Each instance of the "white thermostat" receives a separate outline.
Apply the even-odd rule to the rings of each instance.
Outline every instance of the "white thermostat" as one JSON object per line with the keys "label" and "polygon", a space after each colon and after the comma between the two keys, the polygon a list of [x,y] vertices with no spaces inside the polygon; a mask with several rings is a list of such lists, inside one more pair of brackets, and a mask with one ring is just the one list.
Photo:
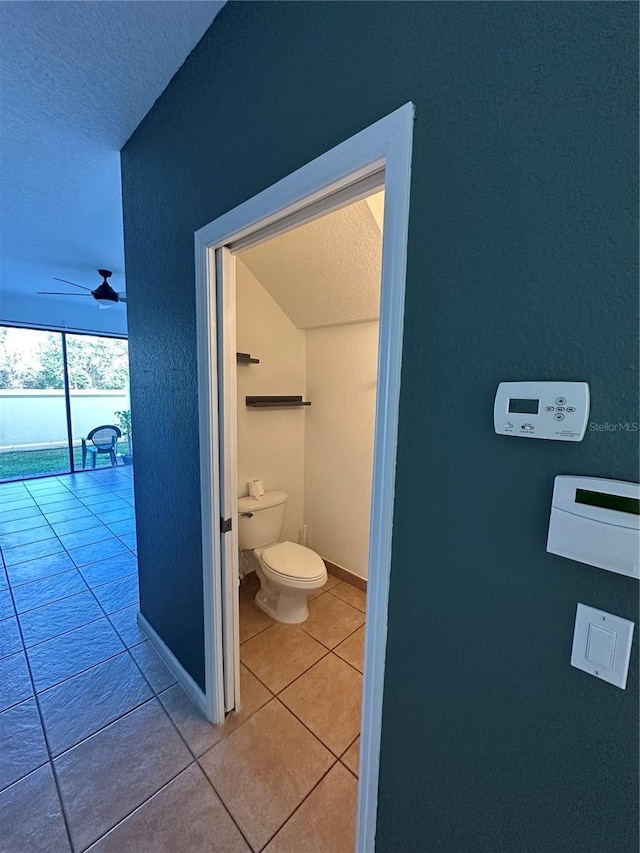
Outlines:
{"label": "white thermostat", "polygon": [[587,382],[533,381],[499,383],[494,404],[494,425],[496,433],[531,438],[571,441],[581,441],[584,436],[588,421],[590,403],[589,386]]}
{"label": "white thermostat", "polygon": [[640,485],[636,483],[599,478],[571,476],[556,476],[554,486],[546,551],[580,562],[634,578],[640,578]]}

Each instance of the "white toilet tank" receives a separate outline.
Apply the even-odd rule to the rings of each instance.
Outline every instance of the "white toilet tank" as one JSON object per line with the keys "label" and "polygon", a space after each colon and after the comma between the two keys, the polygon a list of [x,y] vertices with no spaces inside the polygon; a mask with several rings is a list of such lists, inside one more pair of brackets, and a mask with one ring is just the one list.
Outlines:
{"label": "white toilet tank", "polygon": [[250,496],[238,498],[238,534],[239,548],[243,550],[251,550],[264,547],[278,541],[284,524],[288,494],[283,491],[267,491],[263,496],[257,499]]}

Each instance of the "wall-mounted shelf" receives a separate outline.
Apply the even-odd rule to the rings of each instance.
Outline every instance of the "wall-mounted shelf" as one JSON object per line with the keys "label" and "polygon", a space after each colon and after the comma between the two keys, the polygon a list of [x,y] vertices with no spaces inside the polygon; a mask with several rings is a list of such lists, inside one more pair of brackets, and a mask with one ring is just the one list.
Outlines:
{"label": "wall-mounted shelf", "polygon": [[303,400],[302,396],[246,396],[246,406],[256,408],[289,408],[310,406],[311,402]]}
{"label": "wall-mounted shelf", "polygon": [[260,363],[260,359],[254,358],[248,353],[236,352],[236,358],[237,364],[255,364]]}

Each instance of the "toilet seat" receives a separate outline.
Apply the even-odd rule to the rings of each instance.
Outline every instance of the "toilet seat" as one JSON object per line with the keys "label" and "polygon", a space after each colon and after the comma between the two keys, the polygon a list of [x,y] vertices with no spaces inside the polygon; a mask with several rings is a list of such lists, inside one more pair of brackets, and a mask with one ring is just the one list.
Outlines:
{"label": "toilet seat", "polygon": [[326,577],[326,568],[323,560],[318,554],[306,547],[286,540],[267,547],[259,553],[264,570],[272,574],[275,580],[281,583],[293,582],[295,586],[314,585]]}

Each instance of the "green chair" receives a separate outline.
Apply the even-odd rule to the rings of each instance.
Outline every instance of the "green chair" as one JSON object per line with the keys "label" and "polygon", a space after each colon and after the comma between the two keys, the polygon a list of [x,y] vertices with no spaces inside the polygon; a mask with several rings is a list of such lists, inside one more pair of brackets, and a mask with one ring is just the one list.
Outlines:
{"label": "green chair", "polygon": [[91,456],[91,467],[95,469],[96,463],[97,455],[101,453],[109,453],[112,466],[117,466],[117,460],[116,451],[117,445],[117,441],[122,435],[121,431],[117,426],[111,425],[102,425],[91,430],[86,439],[82,438],[82,464],[83,470],[86,466],[87,454]]}

